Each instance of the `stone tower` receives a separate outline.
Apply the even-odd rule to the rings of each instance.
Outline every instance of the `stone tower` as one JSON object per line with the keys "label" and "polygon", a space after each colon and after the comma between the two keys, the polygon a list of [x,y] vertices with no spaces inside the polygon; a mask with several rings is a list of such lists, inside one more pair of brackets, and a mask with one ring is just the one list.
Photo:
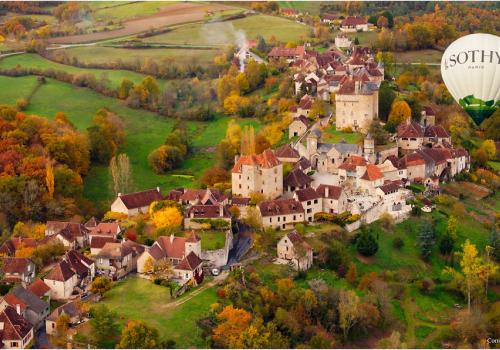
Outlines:
{"label": "stone tower", "polygon": [[365,159],[369,161],[370,163],[375,164],[376,160],[376,158],[374,140],[371,134],[369,132],[364,139],[364,155]]}
{"label": "stone tower", "polygon": [[307,137],[307,152],[309,156],[310,157],[317,152],[318,142],[318,141],[321,136],[321,132],[317,129],[312,129],[314,130],[311,130]]}

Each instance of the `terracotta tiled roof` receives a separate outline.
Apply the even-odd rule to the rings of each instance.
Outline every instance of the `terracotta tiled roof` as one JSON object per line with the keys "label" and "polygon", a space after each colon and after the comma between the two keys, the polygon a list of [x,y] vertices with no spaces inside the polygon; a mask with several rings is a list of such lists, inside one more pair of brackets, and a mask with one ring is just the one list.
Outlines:
{"label": "terracotta tiled roof", "polygon": [[186,242],[193,243],[195,243],[201,241],[201,238],[194,232],[196,231],[191,231],[186,240]]}
{"label": "terracotta tiled roof", "polygon": [[400,161],[400,167],[406,167],[410,166],[423,165],[425,164],[425,160],[420,154],[416,153],[412,153],[404,156]]}
{"label": "terracotta tiled roof", "polygon": [[185,245],[186,237],[177,237],[172,235],[170,236],[162,236],[158,237],[155,244],[159,245],[162,250],[164,251],[166,256],[175,258],[180,259],[184,258],[185,249]]}
{"label": "terracotta tiled roof", "polygon": [[398,126],[397,131],[397,137],[400,138],[422,138],[424,135],[424,131],[421,125],[418,123],[412,120],[411,120],[407,123],[403,123]]}
{"label": "terracotta tiled roof", "polygon": [[38,297],[41,298],[48,292],[51,290],[49,286],[42,281],[41,279],[37,278],[34,282],[30,284],[27,288],[29,290]]}
{"label": "terracotta tiled roof", "polygon": [[26,303],[21,299],[19,297],[12,293],[7,293],[3,298],[4,301],[9,305],[15,308],[18,307],[15,305],[19,305],[21,313],[22,312],[24,312],[28,307]]}
{"label": "terracotta tiled roof", "polygon": [[116,239],[112,237],[107,237],[95,236],[91,238],[90,245],[91,248],[99,249],[102,248],[107,242],[116,243],[120,242]]}
{"label": "terracotta tiled roof", "polygon": [[[320,197],[325,198],[329,198],[338,200],[340,197],[342,193],[342,187],[338,186],[321,184],[317,187],[316,191],[319,195]],[[327,189],[328,191],[328,196],[327,193]]]}
{"label": "terracotta tiled roof", "polygon": [[125,206],[129,209],[133,209],[148,206],[154,201],[159,201],[163,199],[161,192],[157,189],[150,189],[144,191],[127,194],[122,194],[120,197]]}
{"label": "terracotta tiled roof", "polygon": [[149,253],[155,260],[159,260],[165,257],[166,257],[166,253],[160,247],[160,246],[155,244],[149,249]]}
{"label": "terracotta tiled roof", "polygon": [[451,157],[451,153],[448,149],[426,148],[425,149],[419,150],[417,152],[432,159],[436,164],[440,164],[448,162],[447,161],[447,159]]}
{"label": "terracotta tiled roof", "polygon": [[298,169],[294,169],[284,178],[283,182],[285,187],[298,187],[309,186],[310,184],[313,180],[302,171],[303,170]]}
{"label": "terracotta tiled roof", "polygon": [[276,156],[279,158],[294,158],[299,159],[300,157],[298,151],[293,148],[288,144],[285,145],[279,148],[275,151]]}
{"label": "terracotta tiled roof", "polygon": [[296,230],[293,231],[287,234],[288,239],[295,245],[302,245],[306,250],[310,250],[312,249],[310,245],[306,242],[303,239],[300,235]]}
{"label": "terracotta tiled roof", "polygon": [[434,126],[430,126],[426,127],[424,135],[426,137],[448,138],[451,136],[449,134],[442,126],[438,125],[432,125]]}
{"label": "terracotta tiled roof", "polygon": [[7,257],[3,259],[2,273],[9,273],[11,274],[16,273],[21,274],[27,271],[28,265],[33,264],[30,259],[26,258]]}
{"label": "terracotta tiled roof", "polygon": [[291,199],[277,199],[279,200],[264,201],[258,204],[259,209],[262,216],[265,217],[279,215],[283,215],[305,213],[301,203],[295,200]]}
{"label": "terracotta tiled roof", "polygon": [[315,190],[311,188],[304,188],[306,189],[302,189],[295,191],[295,195],[296,195],[298,200],[301,202],[307,201],[319,198],[319,196]]}
{"label": "terracotta tiled roof", "polygon": [[299,57],[304,55],[305,53],[305,47],[303,46],[297,46],[296,48],[274,47],[267,56],[271,58],[290,57]]}
{"label": "terracotta tiled roof", "polygon": [[383,175],[379,168],[375,165],[371,164],[369,164],[366,166],[366,170],[365,172],[361,178],[362,179],[370,181],[374,181],[384,177],[383,176]]}
{"label": "terracotta tiled roof", "polygon": [[400,186],[397,182],[391,182],[393,181],[386,183],[383,185],[378,187],[386,194],[386,195],[392,193],[396,192],[399,190]]}
{"label": "terracotta tiled roof", "polygon": [[128,255],[132,253],[131,249],[120,242],[121,243],[113,243],[107,242],[96,256],[97,258],[112,259],[121,259]]}
{"label": "terracotta tiled roof", "polygon": [[367,24],[367,22],[365,18],[357,16],[348,16],[341,22],[341,26],[353,26]]}
{"label": "terracotta tiled roof", "polygon": [[178,188],[180,189],[175,189],[170,191],[167,196],[166,199],[176,201],[176,202],[180,201],[181,196],[184,194],[184,189],[182,188]]}
{"label": "terracotta tiled roof", "polygon": [[238,206],[245,206],[249,205],[250,201],[250,198],[242,197],[233,197],[231,201],[232,204]]}
{"label": "terracotta tiled roof", "polygon": [[97,226],[100,222],[99,220],[94,217],[91,217],[84,225],[87,229],[91,229]]}
{"label": "terracotta tiled roof", "polygon": [[423,109],[428,117],[430,115],[434,116],[435,114],[434,110],[429,106],[425,106]]}
{"label": "terracotta tiled roof", "polygon": [[67,281],[75,275],[75,273],[71,268],[71,266],[68,261],[64,260],[62,260],[54,266],[54,267],[45,278],[45,280],[51,280],[63,282]]}
{"label": "terracotta tiled roof", "polygon": [[312,102],[313,104],[314,100],[311,96],[307,95],[304,95],[301,99],[299,103],[299,107],[302,109],[310,109],[312,106]]}
{"label": "terracotta tiled roof", "polygon": [[230,213],[225,206],[221,205],[192,205],[186,212],[186,217],[191,217],[192,214],[194,218],[204,218],[208,219],[213,218],[211,219],[218,218],[227,218],[231,217]]}
{"label": "terracotta tiled roof", "polygon": [[90,271],[89,272],[90,266],[94,264],[94,261],[90,259],[84,255],[74,250],[69,250],[65,255],[65,257],[70,264],[72,270],[76,272],[81,279],[89,275]]}
{"label": "terracotta tiled roof", "polygon": [[17,314],[16,309],[8,305],[4,310],[0,312],[0,322],[4,324],[3,330],[0,331],[0,341],[22,341],[30,332],[33,328],[31,324],[25,319],[21,315]]}
{"label": "terracotta tiled roof", "polygon": [[25,247],[35,247],[37,243],[38,242],[34,239],[30,238],[18,237],[12,237],[12,238],[3,243],[0,247],[0,253],[2,253],[8,255],[13,255],[16,251],[21,245]]}
{"label": "terracotta tiled roof", "polygon": [[192,271],[199,267],[203,262],[195,253],[191,251],[175,268],[175,269]]}
{"label": "terracotta tiled roof", "polygon": [[90,233],[90,235],[99,235],[103,236],[106,235],[113,236],[117,234],[121,231],[121,226],[117,223],[99,223]]}
{"label": "terracotta tiled roof", "polygon": [[357,166],[366,166],[367,164],[366,160],[363,157],[359,156],[353,155],[349,157],[339,166],[339,169],[342,169],[350,171],[355,171]]}
{"label": "terracotta tiled roof", "polygon": [[258,166],[264,168],[272,168],[279,165],[281,163],[269,148],[259,155],[252,155],[248,156],[246,155],[240,156],[233,168],[232,172],[236,173],[240,173],[243,165]]}

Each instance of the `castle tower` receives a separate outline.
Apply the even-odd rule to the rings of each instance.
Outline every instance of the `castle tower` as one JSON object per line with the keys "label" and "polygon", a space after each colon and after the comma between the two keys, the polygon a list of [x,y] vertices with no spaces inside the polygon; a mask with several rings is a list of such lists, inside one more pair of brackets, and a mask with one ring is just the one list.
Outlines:
{"label": "castle tower", "polygon": [[185,256],[187,256],[190,252],[194,252],[197,256],[201,258],[201,238],[193,231],[192,231],[185,241]]}
{"label": "castle tower", "polygon": [[364,155],[365,159],[369,161],[370,163],[375,164],[376,160],[376,158],[374,140],[371,134],[369,132],[364,139]]}
{"label": "castle tower", "polygon": [[318,141],[321,136],[321,132],[317,129],[312,129],[314,130],[311,130],[307,137],[307,152],[310,158],[313,154],[317,153]]}

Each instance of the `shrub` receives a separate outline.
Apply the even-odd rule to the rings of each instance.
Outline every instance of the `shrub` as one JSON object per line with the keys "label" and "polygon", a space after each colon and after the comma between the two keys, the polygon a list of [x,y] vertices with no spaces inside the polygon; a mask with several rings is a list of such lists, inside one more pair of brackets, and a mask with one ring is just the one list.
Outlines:
{"label": "shrub", "polygon": [[431,292],[434,288],[435,286],[434,282],[430,279],[429,278],[425,278],[417,282],[417,286],[420,290],[423,293],[427,293]]}
{"label": "shrub", "polygon": [[394,248],[398,250],[401,250],[404,246],[404,242],[402,238],[398,237],[394,238],[392,243]]}
{"label": "shrub", "polygon": [[362,255],[367,257],[372,256],[378,251],[378,243],[375,238],[369,230],[363,230],[359,236],[356,241],[356,246],[358,253]]}
{"label": "shrub", "polygon": [[26,108],[28,104],[28,101],[24,98],[20,98],[22,99],[17,99],[16,102],[17,109],[20,111],[24,111]]}

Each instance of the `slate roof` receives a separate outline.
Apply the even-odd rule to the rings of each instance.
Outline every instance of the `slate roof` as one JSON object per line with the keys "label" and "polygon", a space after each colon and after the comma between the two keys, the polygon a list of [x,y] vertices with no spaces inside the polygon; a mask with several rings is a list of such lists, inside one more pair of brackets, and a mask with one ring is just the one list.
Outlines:
{"label": "slate roof", "polygon": [[259,209],[262,216],[265,217],[279,215],[283,215],[305,213],[301,203],[295,200],[291,199],[277,199],[279,200],[264,201],[258,204]]}
{"label": "slate roof", "polygon": [[120,195],[119,197],[127,208],[128,209],[134,209],[143,207],[148,206],[154,201],[159,201],[163,199],[163,198],[159,189],[150,189],[144,191]]}
{"label": "slate roof", "polygon": [[302,171],[303,171],[306,169],[307,169],[311,168],[312,164],[311,163],[307,158],[303,157],[302,156],[294,166],[293,170],[298,169]]}
{"label": "slate roof", "polygon": [[[45,300],[41,299],[31,291],[19,285],[12,289],[10,293],[11,293],[21,300],[26,304],[28,308],[34,311],[39,314],[42,314],[45,310],[49,308],[49,304]],[[10,305],[14,307],[16,305]]]}
{"label": "slate roof", "polygon": [[313,180],[302,171],[302,170],[295,168],[284,178],[283,182],[285,187],[298,187],[309,186],[310,184]]}
{"label": "slate roof", "polygon": [[0,312],[0,320],[4,325],[3,330],[0,330],[0,341],[4,341],[13,340],[21,341],[29,334],[33,327],[29,322],[16,312],[16,309],[8,305],[4,310]]}
{"label": "slate roof", "polygon": [[333,147],[341,154],[356,154],[360,152],[360,146],[356,144],[350,144],[343,140],[335,144],[333,144]]}
{"label": "slate roof", "polygon": [[61,315],[64,314],[72,318],[76,317],[80,315],[80,311],[78,309],[77,304],[73,301],[72,301],[58,307],[49,315],[47,319],[51,321],[56,322]]}

